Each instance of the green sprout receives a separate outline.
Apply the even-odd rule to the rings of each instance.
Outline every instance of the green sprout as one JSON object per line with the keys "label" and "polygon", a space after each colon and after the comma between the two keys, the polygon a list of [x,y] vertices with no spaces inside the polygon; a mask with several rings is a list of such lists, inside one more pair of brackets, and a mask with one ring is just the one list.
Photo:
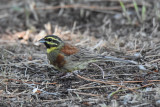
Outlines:
{"label": "green sprout", "polygon": [[122,8],[124,14],[128,20],[129,23],[131,23],[131,18],[130,17],[127,13],[126,7],[125,7],[124,3],[120,0],[119,0],[120,4],[120,5]]}

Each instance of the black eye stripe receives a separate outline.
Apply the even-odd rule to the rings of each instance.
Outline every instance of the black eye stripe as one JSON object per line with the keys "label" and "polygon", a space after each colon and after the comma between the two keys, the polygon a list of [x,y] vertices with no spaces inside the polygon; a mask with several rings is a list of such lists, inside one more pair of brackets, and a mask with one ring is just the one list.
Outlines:
{"label": "black eye stripe", "polygon": [[60,43],[60,42],[56,40],[52,40],[52,42],[57,44],[58,46]]}
{"label": "black eye stripe", "polygon": [[49,37],[48,41],[52,41],[51,37],[50,39]]}
{"label": "black eye stripe", "polygon": [[49,38],[44,39],[49,42],[56,43],[56,44],[60,44],[60,41]]}
{"label": "black eye stripe", "polygon": [[51,47],[57,47],[57,45],[51,45]]}

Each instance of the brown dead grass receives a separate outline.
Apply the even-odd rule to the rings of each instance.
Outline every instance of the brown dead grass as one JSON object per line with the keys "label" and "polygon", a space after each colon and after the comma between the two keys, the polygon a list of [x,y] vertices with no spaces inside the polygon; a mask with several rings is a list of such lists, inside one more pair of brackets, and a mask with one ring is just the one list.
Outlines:
{"label": "brown dead grass", "polygon": [[[0,91],[0,105],[3,106],[80,106],[123,106],[159,106],[160,93],[159,90],[160,86],[159,63],[160,58],[159,51],[160,44],[158,16],[154,14],[157,11],[150,7],[154,6],[157,8],[154,1],[147,0],[145,4],[148,10],[146,14],[148,17],[144,23],[140,23],[133,11],[133,3],[129,1],[124,2],[128,8],[128,12],[131,12],[132,24],[128,25],[126,17],[121,16],[120,7],[117,0],[113,1],[73,1],[79,6],[75,7],[74,3],[66,2],[62,0],[61,3],[57,1],[52,2],[50,1],[27,2],[16,0],[9,2],[4,1],[4,6],[0,5],[1,10],[0,15],[4,12],[9,15],[12,15],[12,23],[6,24],[11,18],[6,15],[0,18],[1,25],[0,30],[1,33],[0,38]],[[57,35],[64,40],[78,46],[84,47],[94,52],[102,55],[111,56],[122,59],[126,61],[135,61],[137,64],[126,62],[118,62],[112,61],[92,63],[84,70],[76,71],[61,77],[59,77],[60,72],[54,70],[52,66],[48,64],[44,45],[38,43],[37,41],[48,34],[53,34]],[[28,16],[25,12],[24,6],[25,6],[30,15]],[[138,1],[138,6],[141,7],[143,3]],[[105,5],[110,6],[110,9],[106,8]],[[52,6],[57,4],[57,7]],[[86,5],[81,6],[83,3]],[[18,10],[15,9],[16,6]]]}

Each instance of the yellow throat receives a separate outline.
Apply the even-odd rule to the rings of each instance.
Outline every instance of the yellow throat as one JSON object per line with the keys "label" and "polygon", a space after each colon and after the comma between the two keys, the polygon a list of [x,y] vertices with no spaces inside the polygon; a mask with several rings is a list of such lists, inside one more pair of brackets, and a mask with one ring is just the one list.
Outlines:
{"label": "yellow throat", "polygon": [[52,48],[47,48],[47,53],[49,53],[55,50],[56,49],[58,48],[56,47],[50,47]]}

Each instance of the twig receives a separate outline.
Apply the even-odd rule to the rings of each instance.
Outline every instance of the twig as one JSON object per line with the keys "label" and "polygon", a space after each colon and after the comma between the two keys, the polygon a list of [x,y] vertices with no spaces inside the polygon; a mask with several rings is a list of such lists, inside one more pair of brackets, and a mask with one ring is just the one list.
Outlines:
{"label": "twig", "polygon": [[100,69],[102,74],[102,78],[104,79],[105,74],[103,69],[101,67],[94,63],[91,63]]}
{"label": "twig", "polygon": [[[125,83],[141,83],[145,81],[123,81],[124,84]],[[146,82],[160,82],[160,80],[149,80]],[[116,83],[121,83],[122,81],[109,81],[107,82]]]}
{"label": "twig", "polygon": [[148,55],[150,56],[145,56],[145,58],[149,58],[156,57],[160,57],[160,55]]}
{"label": "twig", "polygon": [[87,93],[79,92],[74,92],[72,93],[79,94],[89,96],[94,96],[95,97],[100,96],[102,95],[96,94]]}
{"label": "twig", "polygon": [[149,62],[147,63],[152,63],[159,62],[160,61],[160,57],[159,59],[156,59]]}
{"label": "twig", "polygon": [[[119,92],[125,91],[127,89],[123,90],[118,90],[114,92],[112,92],[112,93],[108,95],[108,98],[112,97],[113,95]],[[135,90],[146,87],[153,85],[153,83],[149,84],[139,87],[133,88],[131,88]]]}
{"label": "twig", "polygon": [[28,61],[24,62],[14,63],[4,64],[0,64],[0,66],[4,66],[8,65],[13,66],[25,64],[25,65],[28,64],[39,62],[43,61],[41,60],[31,60],[33,61]]}
{"label": "twig", "polygon": [[74,90],[80,90],[87,89],[100,88],[106,88],[108,86],[96,86],[92,87],[81,87]]}
{"label": "twig", "polygon": [[6,49],[2,49],[5,51],[9,53],[10,54],[15,56],[16,55],[12,52]]}
{"label": "twig", "polygon": [[[43,100],[45,103],[44,104],[52,103],[63,102],[69,101],[73,99],[66,98],[68,99],[66,99],[54,100]],[[79,100],[79,98],[74,98],[74,100]]]}
{"label": "twig", "polygon": [[[34,84],[39,85],[37,84],[42,84],[42,83],[33,82],[27,82],[20,80],[12,79],[8,79],[8,81],[15,81],[23,83]],[[51,83],[43,83],[43,84],[46,84],[51,85],[58,84],[55,82]]]}
{"label": "twig", "polygon": [[21,95],[26,92],[26,90],[24,91],[19,93],[13,94],[3,94],[5,95],[1,94],[0,93],[0,97],[4,97],[11,98],[16,97],[20,95]]}
{"label": "twig", "polygon": [[127,89],[133,92],[137,92],[132,89],[128,88],[127,87],[122,85],[116,84],[109,82],[100,81],[98,80],[94,80],[89,78],[83,77],[77,74],[75,74],[76,76],[82,79],[89,81],[100,83],[112,85],[123,88]]}
{"label": "twig", "polygon": [[147,84],[140,87],[131,88],[134,89],[138,89],[146,87],[153,85],[153,83],[149,84]]}
{"label": "twig", "polygon": [[[41,10],[48,10],[53,9],[54,10],[64,8],[79,8],[93,10],[91,11],[98,10],[104,10],[102,11],[111,10],[121,10],[121,6],[115,6],[109,7],[105,7],[95,6],[97,5],[93,6],[94,5],[90,6],[82,4],[72,4],[70,5],[64,5],[60,6],[62,5],[57,6],[53,6],[43,7],[37,7],[34,9]],[[133,7],[135,6],[131,3],[132,4],[129,4],[125,5],[126,8]]]}

